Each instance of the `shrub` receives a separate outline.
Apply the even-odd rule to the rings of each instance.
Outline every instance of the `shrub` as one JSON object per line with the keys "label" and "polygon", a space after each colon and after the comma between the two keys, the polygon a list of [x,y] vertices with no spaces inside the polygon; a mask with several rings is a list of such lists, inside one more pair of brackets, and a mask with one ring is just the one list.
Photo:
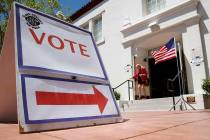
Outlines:
{"label": "shrub", "polygon": [[114,91],[114,95],[116,100],[120,100],[120,93],[116,91]]}
{"label": "shrub", "polygon": [[210,78],[203,80],[202,89],[208,94],[210,94]]}

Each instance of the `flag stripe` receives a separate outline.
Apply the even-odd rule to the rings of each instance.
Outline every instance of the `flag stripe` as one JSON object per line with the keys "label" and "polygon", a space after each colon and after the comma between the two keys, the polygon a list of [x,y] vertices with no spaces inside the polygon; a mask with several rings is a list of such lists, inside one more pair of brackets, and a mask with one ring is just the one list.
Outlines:
{"label": "flag stripe", "polygon": [[157,61],[163,59],[167,58],[165,59],[176,56],[176,54],[173,54],[163,57],[157,59]]}
{"label": "flag stripe", "polygon": [[177,57],[176,56],[175,41],[174,43],[175,39],[173,37],[169,42],[164,45],[165,46],[160,47],[160,49],[152,52],[151,54],[154,58],[155,60],[155,64],[166,61]]}
{"label": "flag stripe", "polygon": [[160,63],[158,62],[162,62],[176,58],[176,54],[175,56],[168,58],[162,59],[155,62],[155,64]]}

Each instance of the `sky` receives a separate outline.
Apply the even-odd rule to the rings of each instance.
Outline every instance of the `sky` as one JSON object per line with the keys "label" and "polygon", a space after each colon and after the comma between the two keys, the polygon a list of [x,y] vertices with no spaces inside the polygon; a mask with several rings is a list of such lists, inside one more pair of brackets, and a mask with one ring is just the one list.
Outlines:
{"label": "sky", "polygon": [[59,0],[60,4],[62,8],[62,10],[65,16],[68,16],[76,11],[89,2],[91,0]]}
{"label": "sky", "polygon": [[[62,11],[66,17],[70,16],[70,15],[79,9],[83,6],[87,4],[87,3],[91,1],[89,0],[59,0],[62,10]],[[4,18],[4,16],[0,14],[0,20],[3,20]]]}

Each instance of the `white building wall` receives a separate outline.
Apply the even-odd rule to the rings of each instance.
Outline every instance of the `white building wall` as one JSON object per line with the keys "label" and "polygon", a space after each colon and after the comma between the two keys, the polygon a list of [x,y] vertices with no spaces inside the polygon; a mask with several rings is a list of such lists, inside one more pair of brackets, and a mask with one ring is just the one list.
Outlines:
{"label": "white building wall", "polygon": [[166,0],[166,7],[172,6],[178,3],[184,1],[182,0]]}
{"label": "white building wall", "polygon": [[[104,43],[98,45],[99,50],[109,78],[111,83],[111,87],[115,87],[124,81],[132,77],[132,71],[128,72],[125,71],[124,67],[128,64],[132,64],[131,48],[126,48],[128,49],[123,48],[122,43],[121,45],[122,35],[120,31],[122,28],[123,24],[124,24],[130,20],[130,22],[134,21],[141,17],[142,13],[141,5],[141,1],[137,0],[132,0],[132,2],[129,0],[108,0],[99,5],[91,11],[90,11],[84,15],[76,21],[75,21],[74,25],[79,26],[85,23],[89,20],[102,13],[102,32],[104,39]],[[127,84],[126,84],[117,90],[122,94],[121,99],[122,100],[127,100],[128,98],[128,93]]]}
{"label": "white building wall", "polygon": [[[127,64],[132,64],[132,60],[133,50],[131,53],[131,47],[136,46],[134,45],[125,49],[122,44],[123,37],[121,32],[124,25],[129,24],[131,25],[137,21],[143,19],[148,16],[144,15],[145,9],[144,5],[145,0],[106,0],[100,4],[90,11],[85,14],[74,22],[74,25],[80,26],[87,22],[98,15],[102,14],[102,33],[104,38],[104,42],[98,45],[99,50],[112,87],[116,87],[118,85],[122,82],[132,77],[132,71],[128,72],[125,71],[124,68]],[[202,79],[205,79],[210,73],[209,69],[210,63],[210,33],[209,35],[210,27],[210,21],[209,17],[210,13],[210,0],[200,0],[200,4],[198,4],[198,13],[201,14],[201,20],[200,25],[186,27],[186,32],[182,33],[182,38],[186,60],[189,61],[186,63],[187,71],[189,93],[197,93],[199,94],[203,92],[201,88]],[[190,64],[191,55],[191,51],[192,47],[201,49],[201,54],[205,58],[205,63],[201,64],[199,67],[195,67]],[[161,28],[178,20],[183,17],[189,17],[183,14],[187,14],[190,16],[196,14],[193,10],[191,13],[177,13],[178,19],[165,20],[159,24]],[[120,100],[128,100],[127,88],[127,84],[118,89],[122,96]],[[166,8],[171,7],[179,3],[183,2],[183,0],[166,0]]]}

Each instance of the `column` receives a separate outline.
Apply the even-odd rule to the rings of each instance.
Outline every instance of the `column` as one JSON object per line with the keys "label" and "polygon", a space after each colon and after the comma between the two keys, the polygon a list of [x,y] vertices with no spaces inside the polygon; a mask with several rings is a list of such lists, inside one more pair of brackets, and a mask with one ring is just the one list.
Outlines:
{"label": "column", "polygon": [[204,93],[201,87],[203,79],[205,79],[206,78],[205,67],[203,62],[199,63],[201,64],[197,66],[191,63],[192,62],[193,52],[194,51],[198,52],[201,57],[203,58],[203,52],[201,40],[199,24],[197,24],[190,26],[186,27],[186,33],[185,31],[182,35],[183,45],[184,56],[186,68],[187,78],[188,86],[188,90],[190,94],[194,93],[196,94],[200,94]]}

